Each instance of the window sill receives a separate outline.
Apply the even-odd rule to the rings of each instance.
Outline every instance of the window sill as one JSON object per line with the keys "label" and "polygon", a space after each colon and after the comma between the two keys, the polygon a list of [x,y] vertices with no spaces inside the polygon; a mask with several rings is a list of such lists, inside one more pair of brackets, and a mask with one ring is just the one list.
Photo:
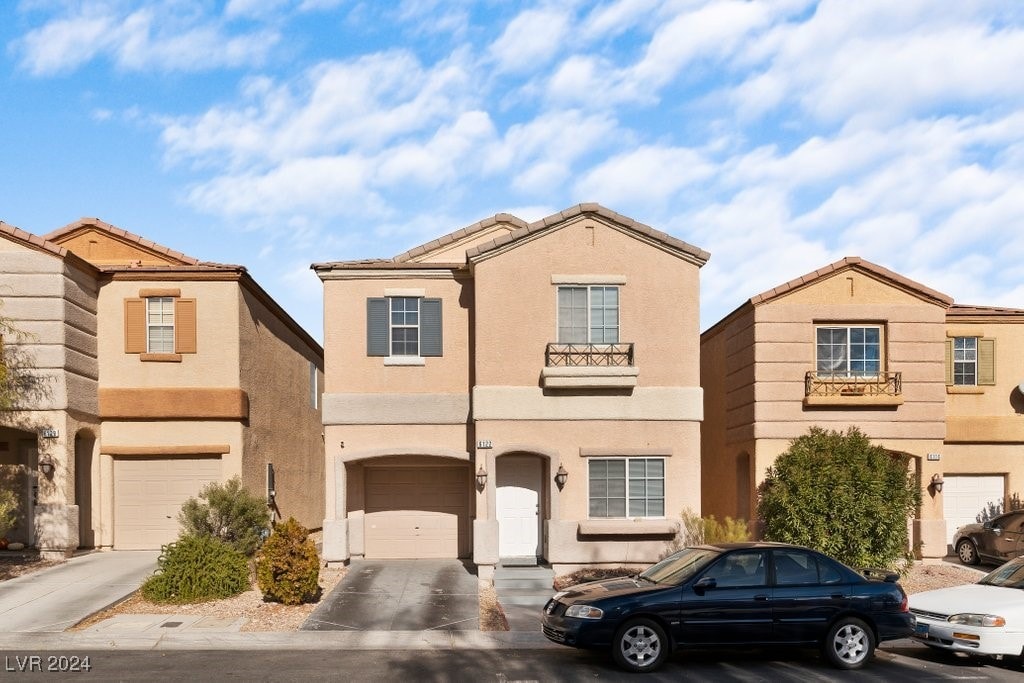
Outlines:
{"label": "window sill", "polygon": [[638,368],[634,366],[574,366],[568,367],[559,366],[555,367],[543,367],[541,375],[543,388],[558,389],[562,388],[579,389],[632,388],[637,386]]}
{"label": "window sill", "polygon": [[971,394],[975,395],[980,394],[984,394],[985,390],[982,386],[972,385],[946,385],[946,394]]}
{"label": "window sill", "polygon": [[675,535],[678,531],[678,524],[675,520],[663,519],[593,519],[579,521],[579,535],[594,536],[656,536]]}
{"label": "window sill", "polygon": [[425,366],[426,362],[425,357],[401,356],[390,356],[384,358],[384,366]]}
{"label": "window sill", "polygon": [[142,353],[140,356],[140,361],[145,362],[182,362],[182,355],[175,353]]}
{"label": "window sill", "polygon": [[830,396],[807,396],[802,400],[805,407],[829,406],[850,407],[893,407],[902,405],[904,401],[903,395],[877,395],[841,394]]}

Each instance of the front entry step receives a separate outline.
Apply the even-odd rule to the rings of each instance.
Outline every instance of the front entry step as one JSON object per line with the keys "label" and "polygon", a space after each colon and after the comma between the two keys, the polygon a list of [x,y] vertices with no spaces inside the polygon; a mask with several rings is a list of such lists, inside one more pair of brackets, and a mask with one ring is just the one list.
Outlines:
{"label": "front entry step", "polygon": [[533,567],[538,566],[538,558],[535,556],[518,556],[516,557],[504,557],[500,559],[500,566],[507,567]]}

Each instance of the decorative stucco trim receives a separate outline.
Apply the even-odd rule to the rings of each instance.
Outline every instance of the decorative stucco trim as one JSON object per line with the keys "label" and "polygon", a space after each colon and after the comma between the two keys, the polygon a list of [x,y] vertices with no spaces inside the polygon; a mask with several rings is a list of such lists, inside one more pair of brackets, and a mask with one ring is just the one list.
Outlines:
{"label": "decorative stucco trim", "polygon": [[469,395],[463,394],[426,394],[324,393],[323,398],[323,424],[328,425],[372,424],[377,425],[402,424],[465,424],[469,421],[470,409]]}
{"label": "decorative stucco trim", "polygon": [[102,445],[100,449],[101,454],[112,456],[143,456],[166,455],[223,455],[232,452],[229,444],[197,444],[195,445],[161,446],[124,446]]}
{"label": "decorative stucco trim", "polygon": [[588,448],[582,447],[579,450],[580,457],[670,457],[674,454],[672,448],[648,448],[626,449]]}
{"label": "decorative stucco trim", "polygon": [[857,407],[861,406],[876,407],[896,407],[904,404],[904,399],[902,395],[872,395],[868,396],[858,395],[853,396],[847,395],[837,395],[833,396],[806,396],[803,400],[804,407]]}
{"label": "decorative stucco trim", "polygon": [[243,390],[235,388],[155,388],[107,388],[99,390],[99,416],[104,419],[219,419],[242,420],[248,419],[249,413],[248,395]]}
{"label": "decorative stucco trim", "polygon": [[565,367],[543,367],[541,373],[542,383],[545,388],[587,388],[591,389],[612,388],[631,388],[637,386],[639,370],[636,366],[616,366],[604,367],[573,366]]}
{"label": "decorative stucco trim", "polygon": [[591,536],[595,535],[606,536],[668,535],[675,535],[679,528],[678,522],[666,519],[626,519],[620,520],[593,519],[579,521],[579,535]]}
{"label": "decorative stucco trim", "polygon": [[384,297],[426,297],[426,290],[423,288],[385,288],[384,293]]}
{"label": "decorative stucco trim", "polygon": [[570,394],[548,395],[539,387],[478,386],[473,389],[473,419],[478,420],[600,420],[679,421],[698,422],[703,419],[703,393],[701,387],[654,387],[634,388],[629,395],[574,395]]}
{"label": "decorative stucco trim", "polygon": [[139,290],[139,298],[166,297],[181,297],[181,292],[180,288],[143,288]]}
{"label": "decorative stucco trim", "polygon": [[945,443],[1008,443],[1019,444],[1024,443],[1024,420],[1019,416],[974,416],[970,417],[948,417],[946,421],[946,432]]}
{"label": "decorative stucco trim", "polygon": [[383,366],[426,366],[426,360],[424,357],[416,356],[388,356],[383,358]]}
{"label": "decorative stucco trim", "polygon": [[971,385],[946,385],[946,394],[985,394],[985,388],[981,386]]}
{"label": "decorative stucco trim", "polygon": [[139,355],[139,360],[143,362],[182,362],[182,355],[175,353],[143,353]]}
{"label": "decorative stucco trim", "polygon": [[945,335],[947,338],[968,337],[986,337],[981,327],[972,327],[970,328],[947,328]]}
{"label": "decorative stucco trim", "polygon": [[580,274],[576,275],[553,274],[551,277],[551,283],[557,285],[568,285],[572,284],[585,285],[625,285],[627,281],[627,277],[623,275]]}
{"label": "decorative stucco trim", "polygon": [[465,462],[471,459],[470,452],[450,449],[440,449],[414,445],[410,446],[403,445],[391,447],[353,451],[343,450],[338,455],[342,462],[347,463],[399,456],[419,456],[449,459]]}

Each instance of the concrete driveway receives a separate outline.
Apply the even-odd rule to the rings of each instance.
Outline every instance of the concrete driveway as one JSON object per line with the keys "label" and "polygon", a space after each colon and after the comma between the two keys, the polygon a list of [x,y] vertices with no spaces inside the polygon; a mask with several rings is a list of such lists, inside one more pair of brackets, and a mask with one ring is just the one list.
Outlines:
{"label": "concrete driveway", "polygon": [[457,560],[357,560],[352,562],[344,579],[315,610],[303,626],[302,630],[376,630],[380,631],[479,630],[479,604],[478,579],[475,570]]}

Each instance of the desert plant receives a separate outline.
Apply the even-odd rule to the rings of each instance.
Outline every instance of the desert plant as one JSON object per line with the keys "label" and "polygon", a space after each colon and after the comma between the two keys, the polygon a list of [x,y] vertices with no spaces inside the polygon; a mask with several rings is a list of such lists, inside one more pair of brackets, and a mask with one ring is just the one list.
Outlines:
{"label": "desert plant", "polygon": [[174,542],[163,547],[156,572],[145,581],[141,588],[142,596],[152,602],[182,604],[224,598],[239,594],[250,587],[249,565],[245,556],[224,542],[212,536],[184,535]]}
{"label": "desert plant", "polygon": [[211,483],[204,487],[197,498],[189,498],[182,507],[179,518],[184,534],[215,537],[227,543],[246,556],[252,556],[265,536],[269,523],[268,509],[264,500],[243,487],[240,478],[236,476],[223,483]]}
{"label": "desert plant", "polygon": [[319,591],[319,559],[315,546],[308,536],[308,531],[292,517],[283,523],[277,524],[257,556],[257,583],[265,599],[291,605],[295,605],[313,600]]}
{"label": "desert plant", "polygon": [[788,450],[777,458],[761,486],[759,508],[767,540],[793,543],[817,549],[854,567],[898,568],[913,560],[908,540],[907,520],[920,503],[920,489],[916,476],[908,470],[908,457],[871,444],[867,436],[853,426],[845,433],[814,427],[807,434],[793,440]]}
{"label": "desert plant", "polygon": [[685,547],[706,544],[748,541],[751,535],[746,521],[741,519],[734,519],[728,516],[722,521],[718,521],[714,516],[702,517],[687,507],[680,515],[681,527],[676,537],[669,545],[665,555]]}

